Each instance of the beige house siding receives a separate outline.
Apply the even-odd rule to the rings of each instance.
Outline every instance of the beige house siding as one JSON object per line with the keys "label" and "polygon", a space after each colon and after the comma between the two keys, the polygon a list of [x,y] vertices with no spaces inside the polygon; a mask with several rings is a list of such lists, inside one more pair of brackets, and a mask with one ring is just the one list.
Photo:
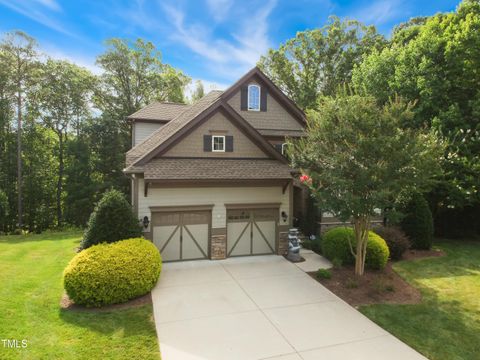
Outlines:
{"label": "beige house siding", "polygon": [[[279,216],[280,225],[288,224],[290,218],[290,192],[288,188],[283,194],[282,186],[260,187],[227,187],[171,188],[159,188],[149,187],[147,197],[144,196],[144,180],[139,178],[138,185],[138,218],[141,219],[145,216],[151,217],[150,207],[155,206],[185,206],[213,204],[212,215],[212,228],[226,228],[226,211],[225,204],[241,204],[280,203]],[[281,218],[281,211],[285,211],[289,216],[286,224]],[[150,229],[143,229],[148,232]]]}
{"label": "beige house siding", "polygon": [[[268,156],[260,149],[241,131],[228,119],[222,113],[217,113],[184,138],[172,148],[162,155],[162,157],[216,157],[223,158],[228,157],[268,158]],[[203,148],[204,135],[229,135],[233,136],[233,152],[205,152]]]}
{"label": "beige house siding", "polygon": [[[241,111],[241,94],[239,90],[228,102],[230,106],[234,109],[255,128],[260,129],[275,129],[298,130],[303,130],[301,124],[281,105],[269,94],[267,96],[267,111],[263,112],[259,111]],[[255,82],[251,82],[248,84],[256,84]],[[261,91],[263,91],[263,87],[261,87]]]}
{"label": "beige house siding", "polygon": [[151,135],[151,134],[162,126],[163,126],[163,123],[159,123],[143,122],[135,121],[133,127],[133,140],[134,138],[133,146],[137,145],[138,144]]}

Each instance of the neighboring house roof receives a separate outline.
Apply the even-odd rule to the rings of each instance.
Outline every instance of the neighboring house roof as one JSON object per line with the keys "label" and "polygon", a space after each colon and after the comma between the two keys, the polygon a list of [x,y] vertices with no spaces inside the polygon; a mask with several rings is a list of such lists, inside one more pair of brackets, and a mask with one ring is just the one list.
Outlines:
{"label": "neighboring house roof", "polygon": [[163,122],[166,122],[171,120],[190,107],[190,106],[186,104],[167,102],[154,102],[139,110],[131,115],[127,117],[127,119],[134,120],[151,120]]}
{"label": "neighboring house roof", "polygon": [[202,158],[154,158],[144,166],[144,176],[145,180],[186,180],[190,179],[199,180],[233,180],[237,179],[246,180],[279,179],[291,179],[291,169],[288,165],[272,159],[234,159]]}

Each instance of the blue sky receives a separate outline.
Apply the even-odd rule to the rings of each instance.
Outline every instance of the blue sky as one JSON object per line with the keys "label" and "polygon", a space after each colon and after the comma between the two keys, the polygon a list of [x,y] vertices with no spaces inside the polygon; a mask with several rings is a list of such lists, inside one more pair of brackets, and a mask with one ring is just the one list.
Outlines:
{"label": "blue sky", "polygon": [[454,10],[460,0],[293,0],[267,0],[261,1],[243,0],[147,0],[143,1],[83,0],[72,1],[50,0],[0,0],[0,32],[20,29],[35,37],[39,42],[43,51],[56,58],[65,58],[99,73],[94,58],[103,51],[103,40],[112,37],[135,39],[140,37],[153,42],[162,53],[164,61],[182,70],[192,78],[204,81],[207,90],[211,88],[223,89],[233,82],[256,63],[259,57],[271,47],[276,47],[287,39],[295,36],[296,32],[324,25],[329,15],[352,18],[374,25],[387,37],[394,25],[413,17]]}

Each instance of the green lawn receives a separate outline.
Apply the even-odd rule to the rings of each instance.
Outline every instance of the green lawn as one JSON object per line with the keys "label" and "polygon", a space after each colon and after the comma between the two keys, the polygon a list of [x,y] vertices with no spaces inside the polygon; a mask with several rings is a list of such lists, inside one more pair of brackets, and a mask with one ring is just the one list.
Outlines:
{"label": "green lawn", "polygon": [[367,316],[393,334],[432,360],[480,360],[480,242],[443,241],[436,243],[438,247],[446,252],[447,256],[443,257],[399,262],[393,267],[397,272],[413,285],[421,290],[423,297],[422,303],[417,305],[375,305],[362,307],[361,311]]}
{"label": "green lawn", "polygon": [[17,236],[4,236],[0,238],[0,339],[27,339],[27,349],[7,349],[0,340],[0,359],[160,359],[151,305],[130,309],[104,312],[61,310],[59,303],[63,292],[62,281],[63,269],[74,255],[74,249],[78,246],[81,236],[78,232],[55,232],[39,235]]}

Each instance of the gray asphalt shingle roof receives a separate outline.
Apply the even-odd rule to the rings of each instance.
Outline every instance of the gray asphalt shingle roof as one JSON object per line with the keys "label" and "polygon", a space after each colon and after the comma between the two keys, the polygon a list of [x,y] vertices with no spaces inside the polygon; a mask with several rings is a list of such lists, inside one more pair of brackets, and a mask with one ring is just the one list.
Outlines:
{"label": "gray asphalt shingle roof", "polygon": [[159,121],[169,121],[171,120],[190,107],[190,105],[177,103],[161,102],[154,102],[139,110],[128,117],[128,119],[158,120]]}
{"label": "gray asphalt shingle roof", "polygon": [[237,180],[286,179],[291,179],[291,173],[292,169],[287,165],[277,160],[267,159],[236,159],[214,158],[156,158],[148,162],[144,167],[144,178],[147,180],[185,180],[189,179],[198,180]]}

